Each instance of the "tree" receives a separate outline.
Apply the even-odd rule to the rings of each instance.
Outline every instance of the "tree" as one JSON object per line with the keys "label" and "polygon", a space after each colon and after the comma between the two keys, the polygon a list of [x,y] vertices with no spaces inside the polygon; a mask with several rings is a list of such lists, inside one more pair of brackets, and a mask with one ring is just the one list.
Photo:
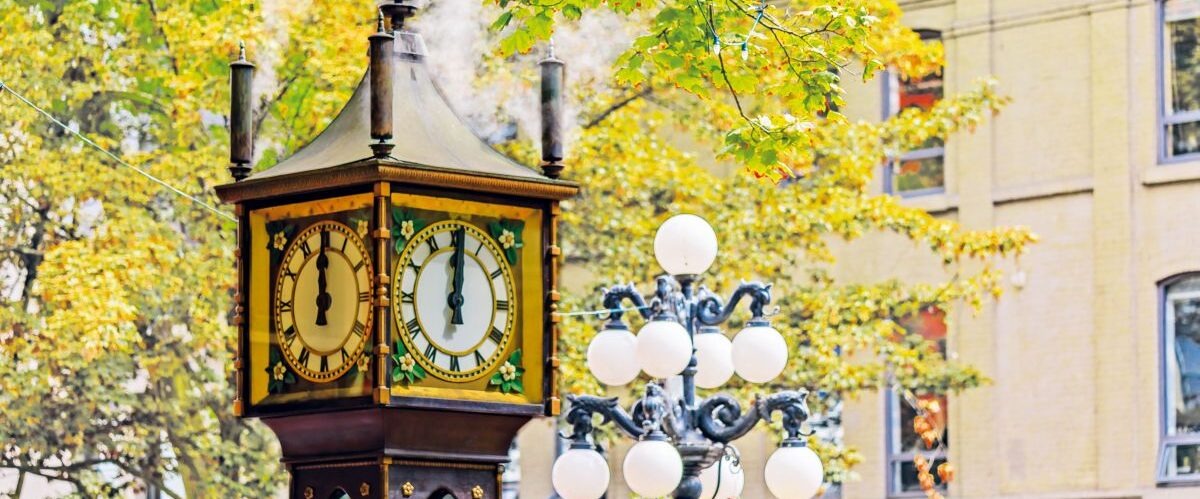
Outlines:
{"label": "tree", "polygon": [[[122,490],[155,487],[166,495],[260,497],[272,495],[284,481],[274,437],[258,424],[232,416],[231,356],[236,335],[228,322],[235,275],[232,268],[235,231],[232,223],[112,162],[0,90],[0,261],[0,403],[6,420],[0,427],[0,467],[70,483],[81,496],[116,495]],[[361,74],[361,45],[373,26],[370,3],[317,0],[298,7],[285,2],[120,0],[0,0],[2,80],[11,87],[125,160],[211,204],[213,186],[227,181],[227,63],[236,57],[238,40],[245,40],[261,68],[258,141],[266,163],[311,136],[347,97]],[[164,483],[170,475],[181,478],[182,489]]]}
{"label": "tree", "polygon": [[[900,22],[901,11],[892,0],[753,2],[730,0],[643,2],[635,0],[566,0],[550,3],[527,0],[500,0],[494,27],[501,30],[501,53],[520,54],[558,30],[588,16],[617,14],[637,24],[639,33],[615,60],[613,85],[580,96],[585,111],[568,172],[583,185],[583,194],[565,208],[563,236],[568,262],[585,267],[598,283],[649,282],[657,271],[651,247],[655,227],[670,215],[682,212],[702,213],[716,227],[723,251],[703,283],[717,289],[731,289],[737,278],[756,278],[775,283],[774,296],[787,315],[774,323],[788,339],[793,354],[786,374],[772,387],[733,386],[744,400],[757,391],[800,386],[811,391],[814,409],[822,412],[838,401],[892,385],[915,394],[943,394],[971,388],[986,380],[977,369],[946,358],[929,342],[901,325],[922,311],[948,311],[960,306],[975,307],[1002,293],[996,262],[1022,253],[1037,238],[1021,227],[973,231],[903,204],[893,196],[871,193],[869,184],[886,160],[930,140],[967,132],[1005,104],[990,80],[925,110],[911,108],[884,122],[852,122],[840,114],[843,75],[869,80],[884,66],[914,79],[941,68],[941,44],[928,44]],[[908,284],[893,280],[861,284],[836,283],[830,276],[837,259],[829,243],[881,232],[895,234],[927,249],[943,265],[945,281]],[[583,358],[598,321],[594,318],[566,320],[562,344],[564,391],[602,392],[587,372]],[[683,133],[715,145],[720,156],[737,164],[741,174],[722,178],[703,169],[670,138]],[[813,441],[827,462],[827,479],[844,482],[858,456],[837,442]],[[599,295],[568,296],[564,310],[596,309]],[[939,430],[925,427],[926,446],[937,453]],[[922,404],[920,422],[937,421]]]}
{"label": "tree", "polygon": [[[607,34],[619,50],[614,69],[592,79],[571,79],[580,111],[569,176],[584,183],[584,195],[566,206],[563,237],[570,263],[587,268],[601,282],[652,277],[649,238],[668,213],[703,212],[717,226],[725,252],[746,258],[721,260],[706,283],[720,289],[741,276],[775,281],[777,300],[789,301],[786,333],[797,353],[783,383],[827,391],[826,402],[880,387],[888,369],[903,386],[931,392],[967,388],[982,380],[975,370],[929,355],[928,345],[903,335],[895,320],[923,307],[978,303],[999,291],[994,261],[1021,252],[1033,237],[1021,229],[970,231],[867,191],[868,183],[885,156],[977,124],[1003,103],[989,83],[928,111],[912,110],[884,123],[854,123],[839,116],[841,74],[869,77],[886,64],[914,76],[937,67],[941,47],[925,45],[901,24],[893,2],[817,0],[768,9],[759,20],[756,7],[736,0],[639,4],[633,0],[566,0],[549,6],[526,0],[506,0],[481,12],[499,32],[492,41],[499,51],[471,62],[483,70],[478,85],[527,94],[533,71],[500,71],[533,66],[526,52],[553,31],[603,16],[623,31]],[[0,467],[69,482],[84,496],[163,485],[167,476],[179,475],[184,490],[166,489],[167,494],[267,497],[283,481],[273,438],[257,424],[236,419],[230,413],[233,330],[227,323],[233,285],[231,223],[97,155],[29,109],[0,93],[0,199],[0,301],[0,403],[7,420],[0,427]],[[302,4],[275,1],[1,0],[3,81],[127,161],[212,204],[212,186],[226,181],[226,68],[241,38],[259,67],[258,168],[267,167],[312,136],[347,99],[365,64],[362,42],[373,27],[370,1],[315,0]],[[831,238],[857,238],[874,230],[902,234],[944,260],[949,274],[944,283],[839,285],[829,278]],[[571,320],[564,329],[564,383],[567,390],[598,390],[581,362],[593,323]],[[726,178],[707,173],[671,138],[681,134],[712,144],[747,173]],[[832,478],[842,479],[853,452],[824,445]],[[519,137],[499,145],[529,165],[535,162],[530,140]],[[594,308],[595,295],[568,296],[563,309]],[[855,351],[877,354],[871,362],[845,362]],[[745,61],[733,33],[749,33]],[[513,120],[506,107],[480,120]]]}

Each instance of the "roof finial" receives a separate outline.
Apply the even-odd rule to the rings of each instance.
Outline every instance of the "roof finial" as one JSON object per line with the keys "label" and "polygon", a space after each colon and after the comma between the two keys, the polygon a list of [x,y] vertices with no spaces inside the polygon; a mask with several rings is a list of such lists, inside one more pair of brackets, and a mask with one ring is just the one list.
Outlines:
{"label": "roof finial", "polygon": [[384,16],[382,8],[378,9],[377,26],[377,32],[381,33],[385,32]]}
{"label": "roof finial", "polygon": [[400,31],[404,26],[405,21],[414,15],[418,9],[417,0],[388,0],[380,5],[380,10],[391,19],[391,29],[394,31]]}
{"label": "roof finial", "polygon": [[246,49],[244,41],[239,41],[239,56],[238,61],[246,61]]}
{"label": "roof finial", "polygon": [[555,59],[555,50],[554,39],[551,35],[548,42],[548,52],[547,59]]}

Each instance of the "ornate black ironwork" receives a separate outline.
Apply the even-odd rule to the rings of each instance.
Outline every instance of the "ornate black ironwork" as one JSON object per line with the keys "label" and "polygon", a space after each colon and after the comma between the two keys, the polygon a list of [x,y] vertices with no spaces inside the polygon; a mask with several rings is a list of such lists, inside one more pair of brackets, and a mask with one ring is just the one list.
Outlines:
{"label": "ornate black ironwork", "polygon": [[[697,361],[694,349],[691,360],[682,373],[683,393],[679,399],[669,397],[658,383],[647,383],[645,396],[636,401],[628,412],[621,408],[617,399],[584,395],[570,395],[566,422],[572,426],[572,433],[563,437],[572,439],[572,448],[591,448],[590,437],[595,428],[595,416],[601,416],[600,424],[612,423],[632,439],[669,438],[679,451],[684,463],[684,476],[674,494],[677,499],[699,499],[701,493],[700,472],[722,457],[728,443],[745,435],[760,421],[772,421],[775,413],[780,413],[786,437],[782,446],[804,445],[803,437],[809,435],[801,428],[810,415],[806,402],[807,390],[786,391],[755,399],[747,411],[743,411],[734,398],[726,394],[717,394],[697,403],[695,381]],[[679,321],[693,339],[701,327],[718,325],[728,321],[739,304],[748,298],[752,318],[746,325],[769,325],[763,309],[771,302],[771,285],[758,282],[742,282],[726,302],[704,287],[695,288],[695,276],[662,276],[657,279],[655,292],[649,303],[632,284],[617,285],[604,291],[603,305],[609,312],[605,329],[629,329],[623,320],[622,302],[629,300],[645,319]]]}

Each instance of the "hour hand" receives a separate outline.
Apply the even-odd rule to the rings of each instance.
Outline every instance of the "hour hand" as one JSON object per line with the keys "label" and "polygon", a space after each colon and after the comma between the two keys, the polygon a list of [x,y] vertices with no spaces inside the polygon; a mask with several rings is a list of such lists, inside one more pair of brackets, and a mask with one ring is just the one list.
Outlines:
{"label": "hour hand", "polygon": [[462,292],[464,278],[463,274],[464,270],[464,261],[465,231],[464,227],[459,227],[453,234],[453,239],[454,251],[451,262],[453,266],[453,271],[452,290],[448,298],[448,304],[452,311],[451,324],[458,325],[463,324],[462,307],[465,301]]}

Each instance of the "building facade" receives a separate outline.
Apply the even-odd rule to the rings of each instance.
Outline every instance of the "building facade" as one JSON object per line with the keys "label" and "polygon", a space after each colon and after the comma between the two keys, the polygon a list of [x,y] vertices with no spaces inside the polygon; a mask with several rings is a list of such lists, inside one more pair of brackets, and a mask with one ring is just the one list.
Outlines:
{"label": "building facade", "polygon": [[[906,153],[881,169],[876,188],[971,229],[1024,224],[1042,237],[1029,253],[1005,267],[1009,286],[1003,299],[978,311],[954,310],[945,318],[933,314],[911,324],[951,356],[979,367],[992,380],[986,387],[934,399],[943,407],[947,456],[959,471],[944,493],[956,498],[1200,498],[1200,229],[1192,221],[1200,211],[1200,0],[902,0],[906,22],[930,42],[944,43],[947,63],[940,74],[912,82],[888,75],[862,84],[847,78],[847,107],[841,111],[853,119],[881,119],[909,106],[930,106],[943,96],[970,89],[979,78],[994,76],[1012,102],[996,117],[974,131]],[[844,439],[866,458],[855,470],[860,478],[834,493],[846,498],[924,497],[914,475],[913,399],[885,391],[846,402],[843,414]],[[940,263],[898,236],[875,235],[841,246],[837,277],[848,282],[898,278],[912,283],[945,279]],[[546,421],[532,423],[520,437],[523,475],[519,497],[549,498],[552,428]],[[770,498],[760,480],[763,462],[774,445],[769,434],[755,433],[740,442],[748,476],[745,498]],[[619,474],[623,449],[614,449],[611,497],[629,497]]]}
{"label": "building facade", "polygon": [[[911,105],[925,105],[942,95],[969,89],[978,78],[994,75],[1012,102],[988,125],[901,157],[881,175],[879,188],[970,228],[1025,224],[1041,236],[1041,241],[1009,268],[1010,288],[1001,300],[978,312],[954,310],[945,329],[946,353],[980,368],[993,380],[988,386],[945,398],[949,457],[959,470],[948,490],[950,497],[1200,498],[1200,250],[1200,231],[1189,220],[1200,207],[1200,62],[1200,2],[1193,0],[916,0],[903,3],[906,24],[945,44],[946,64],[941,74],[915,83],[890,78],[851,87],[847,115],[870,120]],[[859,481],[845,485],[844,498],[922,496],[911,471],[911,413],[898,395],[883,393],[848,402],[844,415],[845,439],[863,452]],[[943,270],[909,245],[881,235],[843,247],[841,278],[853,281],[895,277],[915,281],[937,279]]]}

